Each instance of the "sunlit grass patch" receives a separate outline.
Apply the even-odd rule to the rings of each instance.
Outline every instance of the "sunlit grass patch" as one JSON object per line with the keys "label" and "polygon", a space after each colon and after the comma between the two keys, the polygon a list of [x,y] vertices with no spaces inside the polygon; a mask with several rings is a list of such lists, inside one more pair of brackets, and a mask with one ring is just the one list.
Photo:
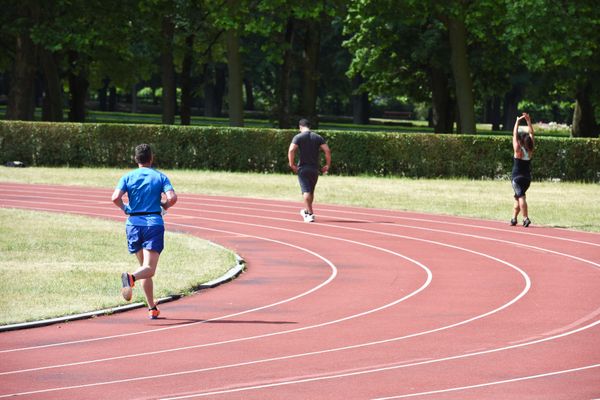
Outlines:
{"label": "sunlit grass patch", "polygon": [[[0,208],[0,304],[0,325],[54,317],[108,308],[126,303],[120,295],[120,272],[134,270],[137,266],[137,259],[127,252],[124,223],[80,216]],[[235,257],[233,253],[201,239],[177,233],[167,232],[165,238],[165,249],[162,254],[155,278],[155,294],[157,298],[171,294],[189,292],[192,287],[220,276],[235,264]],[[144,301],[142,291],[136,288],[132,301]]]}

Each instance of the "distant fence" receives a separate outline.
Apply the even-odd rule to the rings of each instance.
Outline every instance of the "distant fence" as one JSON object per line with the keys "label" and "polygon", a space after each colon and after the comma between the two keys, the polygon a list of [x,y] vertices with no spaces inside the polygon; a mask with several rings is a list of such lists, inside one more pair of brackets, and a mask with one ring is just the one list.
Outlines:
{"label": "distant fence", "polygon": [[[140,143],[150,143],[156,152],[156,164],[161,168],[176,168],[258,172],[288,172],[287,149],[295,131],[262,128],[192,127],[157,125],[89,124],[0,121],[0,161],[2,165],[12,161],[21,161],[30,166],[72,166],[130,167],[134,165],[132,156],[134,147]],[[333,160],[331,174],[347,175],[403,176],[419,178],[465,177],[477,179],[484,178],[508,178],[512,164],[512,138],[505,136],[450,135],[418,133],[322,131],[332,150]],[[536,141],[533,165],[534,180],[557,179],[572,181],[600,182],[600,139],[538,137]]]}

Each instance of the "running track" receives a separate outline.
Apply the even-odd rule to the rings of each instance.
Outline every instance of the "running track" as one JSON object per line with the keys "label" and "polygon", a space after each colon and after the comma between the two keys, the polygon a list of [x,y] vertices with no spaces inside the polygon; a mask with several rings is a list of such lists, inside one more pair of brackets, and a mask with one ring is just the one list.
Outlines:
{"label": "running track", "polygon": [[[248,271],[230,283],[162,306],[161,320],[147,321],[145,309],[40,328],[0,333],[0,398],[18,395],[28,399],[362,399],[600,399],[600,235],[536,226],[511,228],[505,223],[383,210],[317,205],[317,223],[301,223],[298,203],[182,194],[176,207],[167,215],[167,229],[184,231],[231,248],[246,260]],[[110,202],[110,190],[0,183],[3,195],[0,206],[72,213],[124,221],[124,217]],[[114,292],[118,295],[120,282],[116,275]]]}

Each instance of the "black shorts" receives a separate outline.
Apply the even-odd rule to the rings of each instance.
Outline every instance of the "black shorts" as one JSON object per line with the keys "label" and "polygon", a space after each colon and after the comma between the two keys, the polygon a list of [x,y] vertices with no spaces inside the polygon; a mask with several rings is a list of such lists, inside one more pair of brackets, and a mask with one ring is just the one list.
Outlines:
{"label": "black shorts", "polygon": [[298,173],[298,178],[300,185],[302,193],[313,193],[319,176],[319,170],[315,168],[303,166],[299,168]]}
{"label": "black shorts", "polygon": [[512,180],[512,185],[514,192],[514,198],[517,199],[525,196],[531,182],[531,178],[524,176],[515,176]]}

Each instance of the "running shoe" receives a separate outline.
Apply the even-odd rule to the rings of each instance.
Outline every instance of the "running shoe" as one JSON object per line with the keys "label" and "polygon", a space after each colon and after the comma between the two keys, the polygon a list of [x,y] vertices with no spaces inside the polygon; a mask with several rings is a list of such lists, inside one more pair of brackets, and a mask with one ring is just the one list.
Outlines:
{"label": "running shoe", "polygon": [[314,214],[308,214],[307,220],[304,221],[307,222],[313,222],[315,221],[315,217]]}
{"label": "running shoe", "polygon": [[531,222],[529,218],[525,218],[523,221],[523,227],[528,227],[531,223]]}
{"label": "running shoe", "polygon": [[511,226],[516,226],[517,222],[517,219],[515,218],[511,218],[510,223]]}
{"label": "running shoe", "polygon": [[156,306],[148,310],[150,320],[151,319],[157,319],[160,314],[160,311]]}
{"label": "running shoe", "polygon": [[303,209],[301,211],[300,209],[300,214],[305,222],[310,222],[306,219],[308,219],[310,215],[307,210]]}
{"label": "running shoe", "polygon": [[122,280],[122,287],[121,292],[123,297],[126,301],[130,301],[132,297],[132,289],[135,285],[134,282],[133,277],[131,274],[123,272],[121,276]]}

